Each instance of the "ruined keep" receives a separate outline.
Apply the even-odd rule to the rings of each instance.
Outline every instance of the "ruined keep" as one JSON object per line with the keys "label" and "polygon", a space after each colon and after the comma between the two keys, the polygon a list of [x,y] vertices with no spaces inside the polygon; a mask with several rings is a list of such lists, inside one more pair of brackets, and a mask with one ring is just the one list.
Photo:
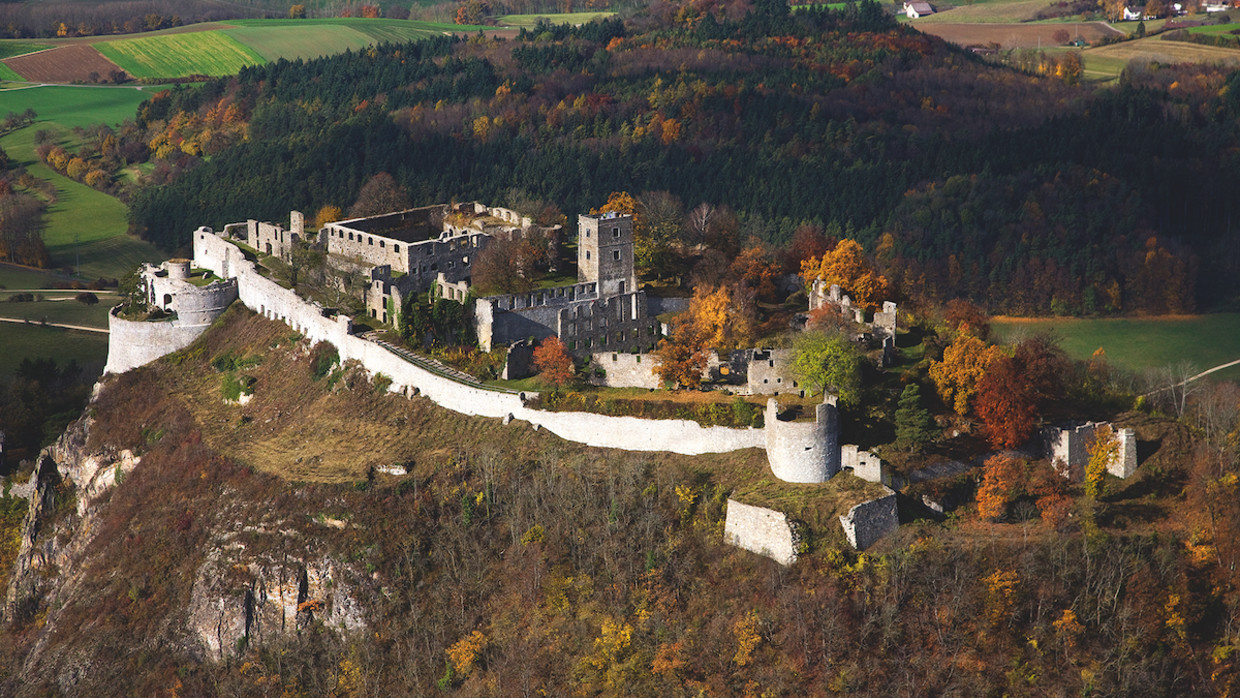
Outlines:
{"label": "ruined keep", "polygon": [[653,350],[661,334],[660,324],[650,314],[646,294],[636,287],[631,216],[609,213],[578,216],[578,283],[523,293],[479,298],[475,304],[475,331],[483,351],[526,339],[540,340],[555,335],[576,355],[585,356],[597,351],[640,352]]}
{"label": "ruined keep", "polygon": [[800,422],[784,421],[780,419],[778,402],[773,398],[768,401],[765,416],[765,441],[768,460],[775,476],[787,482],[804,483],[823,483],[841,470],[841,452],[839,438],[839,418],[835,396],[828,396],[815,408],[815,422]]}

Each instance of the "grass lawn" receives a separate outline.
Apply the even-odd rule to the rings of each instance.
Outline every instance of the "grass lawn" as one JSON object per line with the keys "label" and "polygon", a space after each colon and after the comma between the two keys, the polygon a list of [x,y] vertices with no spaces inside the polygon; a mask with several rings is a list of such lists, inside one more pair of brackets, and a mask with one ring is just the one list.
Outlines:
{"label": "grass lawn", "polygon": [[46,49],[52,46],[41,44],[36,44],[19,41],[0,41],[0,59],[4,59]]}
{"label": "grass lawn", "polygon": [[23,358],[54,358],[61,366],[72,359],[95,375],[101,374],[107,355],[108,335],[98,333],[20,324],[4,323],[0,330],[0,376],[7,376],[13,373]]}
{"label": "grass lawn", "polygon": [[[1072,358],[1087,359],[1100,347],[1105,350],[1110,364],[1137,372],[1150,368],[1157,368],[1188,360],[1202,370],[1240,358],[1240,313],[1222,313],[1176,318],[1038,319],[996,318],[991,323],[999,339],[1008,340],[1026,334],[1052,330],[1060,341],[1060,345]],[[1223,370],[1211,376],[1221,379],[1240,380],[1240,366]]]}
{"label": "grass lawn", "polygon": [[515,14],[498,17],[497,22],[501,25],[517,27],[534,27],[540,19],[544,19],[553,24],[584,24],[596,19],[610,18],[615,12],[579,12],[577,13],[540,14]]}
{"label": "grass lawn", "polygon": [[207,31],[111,41],[94,44],[97,50],[135,77],[182,77],[194,75],[226,75],[236,73],[244,66],[265,63],[265,59],[257,52],[220,31]]}
{"label": "grass lawn", "polygon": [[[48,292],[43,294],[45,300],[19,303],[7,302],[10,294],[0,290],[0,317],[21,319],[36,322],[46,321],[50,323],[58,323],[107,329],[109,308],[118,302],[118,295],[94,291],[101,301],[94,305],[87,305],[74,299],[80,291]],[[13,326],[6,324],[1,327],[5,332]]]}

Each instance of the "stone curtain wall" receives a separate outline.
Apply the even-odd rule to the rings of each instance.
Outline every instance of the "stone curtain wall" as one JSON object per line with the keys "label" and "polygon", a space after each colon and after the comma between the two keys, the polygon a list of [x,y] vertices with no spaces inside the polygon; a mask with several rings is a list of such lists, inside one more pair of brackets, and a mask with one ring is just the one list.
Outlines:
{"label": "stone curtain wall", "polygon": [[852,507],[848,513],[839,517],[842,526],[849,543],[858,550],[865,550],[882,537],[896,530],[899,524],[897,512],[897,498],[894,491],[887,489],[888,494],[877,499],[867,501]]}
{"label": "stone curtain wall", "polygon": [[[1107,424],[1090,422],[1083,425],[1062,429],[1050,427],[1044,433],[1047,456],[1059,471],[1066,476],[1082,472],[1089,459],[1088,450],[1097,430]],[[1129,478],[1137,469],[1137,443],[1135,431],[1131,429],[1115,429],[1115,435],[1119,448],[1117,455],[1107,466],[1107,472],[1121,478]]]}
{"label": "stone curtain wall", "polygon": [[727,543],[772,559],[785,566],[793,564],[797,559],[797,549],[799,541],[795,526],[784,513],[760,507],[745,504],[729,499],[727,505],[724,538]]}
{"label": "stone curtain wall", "polygon": [[227,273],[237,279],[240,300],[249,308],[269,318],[285,322],[312,341],[328,341],[337,347],[341,360],[357,360],[373,374],[382,373],[392,379],[390,391],[408,395],[419,394],[448,409],[467,415],[523,420],[542,427],[564,439],[594,446],[636,451],[666,451],[689,455],[724,452],[764,446],[764,430],[702,426],[689,420],[651,420],[575,412],[549,412],[527,408],[519,394],[497,392],[457,382],[409,363],[381,346],[350,334],[350,319],[324,317],[321,309],[259,274],[237,248],[204,227],[194,233],[195,263],[222,276]]}

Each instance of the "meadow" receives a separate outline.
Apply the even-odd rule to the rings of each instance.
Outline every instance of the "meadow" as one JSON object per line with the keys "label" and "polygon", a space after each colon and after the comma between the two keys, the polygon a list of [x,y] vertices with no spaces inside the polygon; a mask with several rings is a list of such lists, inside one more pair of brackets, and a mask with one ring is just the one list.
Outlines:
{"label": "meadow", "polygon": [[95,43],[95,47],[103,55],[137,78],[172,78],[199,75],[226,75],[238,72],[242,67],[267,62],[259,53],[222,32],[208,31],[128,39]]}
{"label": "meadow", "polygon": [[47,129],[56,132],[64,144],[71,145],[71,128],[104,122],[114,124],[133,116],[137,106],[151,94],[141,89],[76,86],[50,86],[4,91],[4,110],[21,112],[30,107],[39,114],[35,124],[0,138],[0,147],[36,177],[52,182],[57,189],[56,198],[45,214],[44,238],[56,267],[79,267],[84,278],[120,278],[140,262],[161,260],[164,256],[150,244],[126,235],[128,229],[127,208],[119,200],[59,174],[37,160],[34,150],[34,138],[37,131]]}
{"label": "meadow", "polygon": [[[46,291],[39,294],[44,300],[24,302],[9,302],[13,292],[0,291],[0,318],[4,318],[73,325],[103,329],[108,329],[108,310],[119,301],[119,296],[115,293],[92,291],[101,302],[91,305],[77,301],[76,296],[83,291],[69,290],[71,291]],[[0,328],[7,332],[13,325],[4,324]]]}
{"label": "meadow", "polygon": [[336,54],[349,50],[358,50],[377,43],[406,43],[453,31],[462,31],[472,29],[458,25],[446,25],[396,20],[368,19],[324,19],[320,20],[240,20],[230,23],[238,26],[222,30],[225,34],[254,51],[267,61],[304,59]]}
{"label": "meadow", "polygon": [[[1104,350],[1111,365],[1139,373],[1147,369],[1155,369],[1188,361],[1202,370],[1240,358],[1240,313],[1220,313],[1181,317],[1080,319],[1068,318],[994,318],[991,325],[1000,339],[1009,340],[1042,332],[1052,332],[1063,349],[1074,359],[1088,359],[1099,347]],[[1214,378],[1235,380],[1240,379],[1240,365],[1211,374]]]}
{"label": "meadow", "polygon": [[49,45],[28,43],[19,41],[2,41],[0,44],[0,59],[4,59],[45,49],[50,47]]}
{"label": "meadow", "polygon": [[74,360],[92,375],[100,375],[107,356],[108,335],[100,333],[63,329],[30,324],[1,323],[0,328],[1,345],[0,358],[0,378],[11,375],[23,358],[54,358],[60,366]]}
{"label": "meadow", "polygon": [[1112,73],[1116,75],[1131,61],[1156,62],[1165,64],[1184,63],[1218,63],[1234,65],[1240,64],[1240,50],[1201,45],[1179,41],[1166,41],[1156,37],[1148,37],[1090,49],[1082,53],[1087,73]]}

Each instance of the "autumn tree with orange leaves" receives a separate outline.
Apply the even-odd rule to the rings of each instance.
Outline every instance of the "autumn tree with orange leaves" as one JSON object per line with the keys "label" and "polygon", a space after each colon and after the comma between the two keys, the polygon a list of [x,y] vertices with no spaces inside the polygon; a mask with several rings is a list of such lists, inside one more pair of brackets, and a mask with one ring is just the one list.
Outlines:
{"label": "autumn tree with orange leaves", "polygon": [[575,373],[573,358],[561,340],[554,335],[543,340],[535,349],[533,353],[533,361],[540,379],[554,386],[560,386],[570,381]]}
{"label": "autumn tree with orange leaves", "polygon": [[932,362],[929,373],[943,401],[961,415],[968,414],[973,397],[977,394],[978,385],[990,363],[1004,354],[998,347],[988,346],[981,340],[969,334],[962,334],[944,350],[943,360]]}
{"label": "autumn tree with orange leaves", "polygon": [[891,286],[886,278],[876,272],[866,257],[860,244],[850,239],[843,239],[831,250],[818,257],[803,261],[801,265],[801,275],[807,286],[820,277],[827,285],[839,285],[851,298],[854,304],[868,310],[874,310],[891,297]]}
{"label": "autumn tree with orange leaves", "polygon": [[700,384],[702,371],[706,368],[708,354],[711,349],[726,350],[748,345],[753,341],[756,327],[756,308],[752,293],[749,289],[724,285],[712,288],[698,287],[691,298],[689,310],[673,319],[669,337],[662,341],[655,353],[661,362],[654,370],[665,381],[687,388],[693,388]]}
{"label": "autumn tree with orange leaves", "polygon": [[1028,378],[1019,361],[1011,357],[1002,356],[990,362],[978,383],[974,406],[975,412],[982,422],[984,431],[991,446],[998,449],[1008,449],[1015,448],[1027,440],[1033,431],[1037,407]]}

